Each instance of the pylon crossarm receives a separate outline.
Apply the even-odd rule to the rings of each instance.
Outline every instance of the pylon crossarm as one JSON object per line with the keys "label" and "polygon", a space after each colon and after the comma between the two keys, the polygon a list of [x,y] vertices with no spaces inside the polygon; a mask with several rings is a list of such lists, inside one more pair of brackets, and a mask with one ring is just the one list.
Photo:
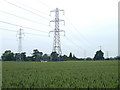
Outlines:
{"label": "pylon crossarm", "polygon": [[50,38],[50,33],[55,31],[49,31],[49,36]]}
{"label": "pylon crossarm", "polygon": [[55,10],[51,10],[53,11],[50,11],[50,15],[48,16],[51,16],[51,12],[55,12]]}
{"label": "pylon crossarm", "polygon": [[60,10],[58,11],[63,11],[63,15],[65,15],[65,11],[64,10]]}
{"label": "pylon crossarm", "polygon": [[59,30],[59,32],[64,32],[64,37],[65,35],[65,31],[63,30]]}
{"label": "pylon crossarm", "polygon": [[55,22],[55,20],[51,20],[50,22]]}
{"label": "pylon crossarm", "polygon": [[61,20],[60,18],[59,22],[62,21],[64,22],[64,26],[65,24],[65,20]]}

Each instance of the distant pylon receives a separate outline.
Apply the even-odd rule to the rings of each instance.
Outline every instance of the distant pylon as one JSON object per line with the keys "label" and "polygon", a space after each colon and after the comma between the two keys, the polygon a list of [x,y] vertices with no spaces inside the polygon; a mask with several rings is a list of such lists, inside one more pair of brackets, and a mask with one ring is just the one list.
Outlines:
{"label": "distant pylon", "polygon": [[50,34],[50,32],[54,32],[53,46],[53,52],[55,52],[60,55],[62,55],[61,45],[60,40],[60,32],[64,32],[64,36],[65,35],[65,31],[64,30],[60,30],[59,27],[59,23],[60,21],[64,21],[64,25],[65,25],[65,21],[60,19],[59,18],[59,12],[62,11],[63,11],[63,16],[64,14],[64,10],[61,10],[57,8],[54,10],[50,11],[50,16],[51,14],[51,12],[55,12],[55,19],[50,21],[51,22],[55,22],[55,29],[54,30],[49,32]]}
{"label": "distant pylon", "polygon": [[109,51],[106,51],[106,56],[108,60],[109,57]]}
{"label": "distant pylon", "polygon": [[18,40],[18,52],[19,56],[18,54],[18,60],[16,61],[22,61],[21,55],[22,49],[22,42],[23,34],[24,34],[22,30],[24,30],[20,28],[17,34]]}

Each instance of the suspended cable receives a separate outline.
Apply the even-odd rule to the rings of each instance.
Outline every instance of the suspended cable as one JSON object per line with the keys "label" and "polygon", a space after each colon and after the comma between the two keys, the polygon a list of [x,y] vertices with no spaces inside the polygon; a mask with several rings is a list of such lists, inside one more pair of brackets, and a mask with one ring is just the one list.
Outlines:
{"label": "suspended cable", "polygon": [[[67,30],[72,32],[73,33],[68,35],[70,35],[71,38],[72,34],[73,34],[75,33],[73,32],[67,27]],[[76,37],[77,41],[79,37],[76,35],[74,36],[77,37],[78,37],[77,39]],[[81,41],[80,39],[79,41]],[[74,38],[74,37],[73,36],[73,38]]]}
{"label": "suspended cable", "polygon": [[[91,46],[90,43],[83,34],[80,33],[75,27],[72,23],[70,23],[72,27],[73,26],[74,29],[77,32],[77,34],[80,34],[79,36],[81,36],[82,35],[84,37],[84,40],[82,40],[82,42],[85,42],[85,40],[86,40],[86,44],[85,45],[87,45],[88,47],[90,47],[91,50]],[[79,39],[81,41],[81,39],[76,35],[77,38],[76,39]],[[72,32],[72,30],[69,29],[67,26],[68,29],[69,29],[69,31],[71,31],[72,32],[72,35],[74,32]],[[66,18],[69,19],[65,16]],[[70,22],[70,21],[69,22]]]}
{"label": "suspended cable", "polygon": [[2,23],[9,24],[10,25],[22,27],[28,29],[39,31],[44,33],[48,33],[49,32],[41,31],[38,29],[36,29],[28,27],[15,24],[9,23],[10,22],[0,21]]}
{"label": "suspended cable", "polygon": [[[84,49],[71,40],[70,38],[66,37],[66,40],[70,42],[73,46],[73,47],[77,49],[74,51],[78,51],[80,54],[81,52],[80,48],[81,50],[82,48],[82,52],[86,50]],[[70,50],[72,49],[71,47]],[[67,47],[68,49],[68,46]]]}
{"label": "suspended cable", "polygon": [[14,16],[18,18],[20,18],[27,21],[33,22],[39,24],[46,25],[44,26],[49,26],[49,25],[38,22],[30,19],[28,19],[24,17],[18,16],[7,12],[0,10],[0,12]]}
{"label": "suspended cable", "polygon": [[[32,33],[24,32],[26,34],[36,35],[41,36],[46,36],[48,35],[44,35]],[[13,32],[17,32],[17,31],[9,29],[1,28],[0,29],[1,30],[5,30]]]}
{"label": "suspended cable", "polygon": [[49,5],[39,0],[36,1],[38,1],[45,6],[50,9],[52,9]]}
{"label": "suspended cable", "polygon": [[82,35],[86,41],[88,41],[85,36],[78,31],[75,26],[71,23],[69,19],[65,16],[65,17],[69,22],[71,25],[71,27],[72,25],[74,29],[79,35],[80,33],[80,37]]}
{"label": "suspended cable", "polygon": [[5,1],[9,4],[10,4],[16,7],[24,10],[28,12],[38,16],[45,19],[49,20],[49,18],[47,18],[36,13],[34,13],[34,12],[29,10],[17,5],[7,1],[8,0],[3,0]]}
{"label": "suspended cable", "polygon": [[[74,33],[74,32],[67,27],[67,28],[72,34],[69,34],[71,38],[72,37],[74,38],[81,42],[82,45],[84,43],[86,45],[88,45],[83,42],[83,40],[79,39],[80,38],[76,35],[75,34]],[[72,36],[74,34],[75,35],[75,36],[76,37]]]}
{"label": "suspended cable", "polygon": [[42,12],[32,7],[22,3],[17,1],[17,0],[15,1],[18,3],[19,3],[24,6],[34,10],[40,13],[42,13],[47,16],[49,15],[47,14]]}
{"label": "suspended cable", "polygon": [[86,50],[79,46],[69,38],[66,36],[65,35],[66,39],[67,39],[74,45],[75,45],[79,48],[80,48],[84,50]]}
{"label": "suspended cable", "polygon": [[17,32],[18,31],[8,29],[2,28],[0,28],[0,30],[5,30],[13,32]]}

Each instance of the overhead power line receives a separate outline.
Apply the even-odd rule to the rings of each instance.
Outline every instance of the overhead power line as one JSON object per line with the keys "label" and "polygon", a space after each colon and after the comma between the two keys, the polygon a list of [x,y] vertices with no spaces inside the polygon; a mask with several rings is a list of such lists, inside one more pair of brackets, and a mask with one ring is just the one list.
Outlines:
{"label": "overhead power line", "polygon": [[22,3],[17,1],[18,0],[14,1],[22,5],[31,9],[40,13],[42,13],[47,16],[48,16],[48,14],[40,11],[32,7]]}
{"label": "overhead power line", "polygon": [[[70,26],[73,27],[74,30],[74,32],[72,30],[70,30],[70,28],[68,26],[67,29],[69,29],[69,31],[71,31],[71,32],[73,34],[73,33],[75,34],[74,32],[76,31],[76,34],[78,34],[79,36],[76,35],[75,37],[76,37],[77,40],[82,41],[82,43],[83,43],[88,46],[91,50],[92,46],[90,45],[91,42],[88,41],[87,38],[81,33],[77,30],[77,28],[70,22],[70,20],[65,16],[65,17],[69,22],[71,24]],[[82,37],[84,40],[81,39],[80,38],[79,36],[82,36]]]}
{"label": "overhead power line", "polygon": [[9,23],[10,22],[0,21],[2,23],[3,23],[15,26],[22,27],[28,29],[39,31],[44,33],[48,33],[49,32],[41,31],[38,29],[36,29],[28,27],[15,24]]}
{"label": "overhead power line", "polygon": [[78,45],[72,40],[66,36],[65,36],[67,40],[68,40],[74,45],[83,50],[86,50],[82,48],[84,47],[81,47]]}
{"label": "overhead power line", "polygon": [[24,17],[18,16],[7,12],[0,10],[0,12],[14,16],[18,18],[20,18],[27,21],[33,22],[39,24],[46,25],[44,26],[49,26],[49,25],[38,22],[30,19],[28,19]]}
{"label": "overhead power line", "polygon": [[47,7],[48,9],[52,9],[51,6],[50,6],[47,4],[39,0],[36,1],[38,1],[43,5]]}
{"label": "overhead power line", "polygon": [[[74,38],[80,42],[82,42],[80,43],[88,46],[88,44],[84,43],[83,40],[79,39],[79,35],[78,37],[72,30],[69,30],[71,29],[67,27],[67,29],[65,29],[70,31],[68,32],[72,32],[68,34],[70,35],[69,36],[73,38]],[[73,35],[74,33],[74,37]]]}
{"label": "overhead power line", "polygon": [[72,24],[68,18],[68,17],[65,16],[66,20],[67,19],[71,25],[69,26],[72,26],[77,33],[78,34],[84,38],[84,41],[85,39],[88,43],[88,41],[84,35],[78,31],[76,27]]}
{"label": "overhead power line", "polygon": [[[64,38],[73,45],[75,51],[79,52],[80,53],[81,53],[87,50],[81,47],[77,44],[71,39],[67,37]],[[69,47],[68,45],[67,48]],[[70,49],[71,51],[71,48]],[[76,48],[76,49],[75,50],[75,48]]]}
{"label": "overhead power line", "polygon": [[7,1],[8,0],[3,0],[5,1],[9,4],[10,4],[18,8],[23,9],[23,10],[33,14],[45,19],[49,20],[49,18],[47,18],[36,13],[30,10],[29,10],[17,5]]}
{"label": "overhead power line", "polygon": [[13,32],[17,32],[18,31],[8,29],[2,28],[0,28],[0,30],[5,30]]}
{"label": "overhead power line", "polygon": [[[46,36],[48,35],[44,35],[32,33],[24,32],[26,34],[34,35],[37,36],[35,35],[40,36]],[[14,32],[16,33],[17,31],[9,29],[4,28],[0,28],[0,30],[4,30]]]}
{"label": "overhead power line", "polygon": [[[75,33],[71,31],[73,30],[69,30],[71,29],[67,27],[66,31],[67,30],[68,30],[72,32],[72,34],[69,34],[69,37],[70,37]],[[72,42],[77,46],[80,47],[74,43],[75,42],[66,36],[67,39]],[[73,38],[77,39],[77,41],[79,37],[75,35],[75,38],[73,35],[72,39]],[[81,41],[80,39],[79,41]],[[81,46],[80,48],[82,48]],[[76,38],[76,37],[77,37],[78,38]],[[84,48],[84,50],[85,50],[85,49]]]}

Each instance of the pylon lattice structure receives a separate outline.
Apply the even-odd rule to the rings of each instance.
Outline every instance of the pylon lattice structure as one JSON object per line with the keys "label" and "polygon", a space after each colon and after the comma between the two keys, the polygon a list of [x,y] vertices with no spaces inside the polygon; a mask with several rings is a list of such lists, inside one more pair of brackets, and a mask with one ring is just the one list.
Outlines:
{"label": "pylon lattice structure", "polygon": [[24,30],[20,28],[17,34],[18,40],[18,60],[16,61],[22,61],[21,55],[22,51],[22,39],[24,34],[22,30]]}
{"label": "pylon lattice structure", "polygon": [[55,22],[55,29],[54,30],[49,32],[50,34],[50,32],[54,32],[53,46],[53,52],[55,52],[60,55],[62,54],[61,46],[60,37],[60,32],[64,32],[64,36],[65,35],[65,31],[64,30],[60,30],[59,27],[59,22],[64,21],[64,25],[65,25],[65,21],[60,19],[59,18],[59,12],[62,11],[63,11],[63,16],[64,14],[64,10],[61,10],[57,8],[54,10],[50,11],[50,16],[51,14],[51,12],[55,12],[55,19],[50,21],[51,22]]}

